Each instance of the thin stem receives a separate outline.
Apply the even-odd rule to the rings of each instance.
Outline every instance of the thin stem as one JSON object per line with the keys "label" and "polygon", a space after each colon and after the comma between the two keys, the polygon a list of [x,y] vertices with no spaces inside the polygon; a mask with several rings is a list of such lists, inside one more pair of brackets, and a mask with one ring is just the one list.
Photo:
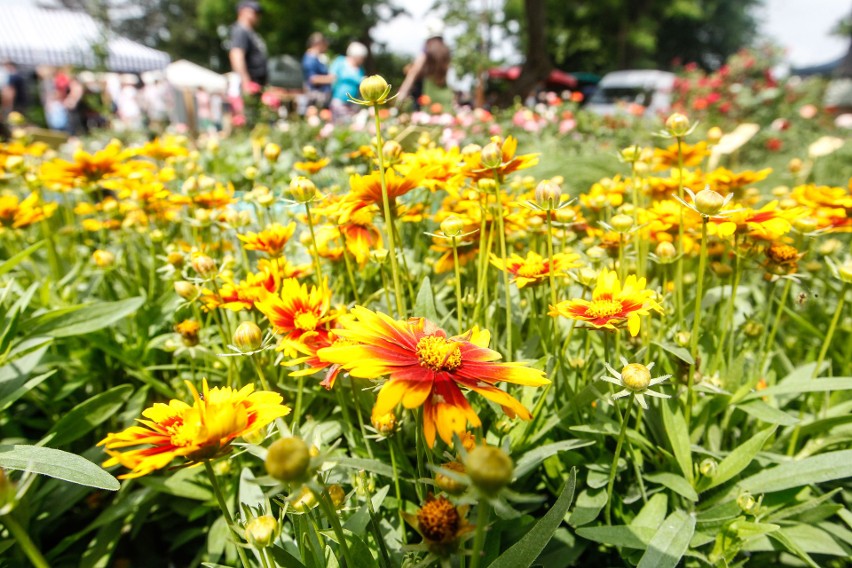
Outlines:
{"label": "thin stem", "polygon": [[[683,272],[684,218],[683,208],[681,205],[679,213],[678,240],[677,251],[678,255],[676,267],[676,283],[675,287],[676,295],[676,304],[678,323],[679,329],[684,323],[683,317],[684,305],[683,296]],[[684,190],[683,177],[683,163],[682,140],[679,136],[677,139],[678,155],[678,198],[683,201]]]}
{"label": "thin stem", "polygon": [[[229,528],[234,534],[238,534],[237,530],[218,481],[215,473],[209,460],[204,460],[205,470],[211,483],[212,489]],[[243,568],[249,568],[250,565],[246,556],[245,552],[239,543],[234,543]]]}
{"label": "thin stem", "polygon": [[490,506],[487,500],[483,499],[478,503],[478,509],[476,525],[476,530],[474,538],[470,568],[479,568],[483,556],[482,551],[484,545],[486,529],[488,522],[490,511]]}
{"label": "thin stem", "polygon": [[0,517],[0,521],[9,531],[30,561],[36,568],[49,568],[49,564],[35,545],[27,532],[12,515],[5,515]]}
{"label": "thin stem", "polygon": [[512,342],[512,316],[511,293],[509,273],[505,268],[507,265],[507,254],[502,200],[500,194],[500,177],[495,167],[494,177],[495,183],[495,193],[496,201],[495,205],[497,214],[499,243],[502,265],[504,267],[503,276],[506,316],[506,357],[510,359],[513,357]]}
{"label": "thin stem", "polygon": [[688,427],[690,423],[692,406],[694,402],[694,375],[697,369],[698,353],[698,337],[700,329],[700,324],[702,312],[701,310],[703,298],[703,286],[706,267],[707,253],[707,227],[709,219],[707,216],[702,216],[702,231],[700,249],[699,265],[692,332],[690,336],[690,350],[693,362],[690,366],[687,381],[686,405],[685,410],[685,420]]}
{"label": "thin stem", "polygon": [[622,422],[612,463],[610,470],[607,488],[607,500],[605,510],[605,520],[607,525],[611,525],[611,513],[612,497],[615,479],[617,471],[618,462],[623,444],[626,438],[627,428],[630,413],[635,395],[631,393],[628,399],[628,405],[626,413],[622,418]]}
{"label": "thin stem", "polygon": [[391,262],[391,269],[396,301],[397,317],[404,318],[405,314],[405,310],[396,252],[396,248],[393,221],[385,174],[385,165],[383,151],[383,144],[381,132],[381,121],[379,116],[378,107],[374,107],[374,113],[376,133],[377,153],[382,193],[383,209],[389,248],[389,254]]}
{"label": "thin stem", "polygon": [[297,383],[297,392],[295,406],[291,425],[291,429],[296,432],[299,426],[299,421],[301,416],[304,385],[304,377],[299,375]]}
{"label": "thin stem", "polygon": [[318,492],[310,485],[309,485],[332,528],[338,540],[347,568],[354,568],[357,566],[354,561],[343,531],[337,512],[331,503],[326,490],[324,487]]}
{"label": "thin stem", "polygon": [[360,304],[360,301],[357,286],[347,248],[347,240],[345,235],[345,231],[341,229],[339,232],[343,247],[343,255],[345,266],[350,284],[356,304]]}
{"label": "thin stem", "polygon": [[815,379],[818,375],[823,362],[829,349],[841,315],[845,304],[845,297],[850,287],[850,284],[844,283],[841,289],[840,296],[831,322],[825,339],[817,359],[816,366],[812,374],[811,379]]}
{"label": "thin stem", "polygon": [[553,242],[552,215],[552,211],[548,210],[546,213],[547,229],[547,251],[549,263],[548,275],[549,279],[551,305],[556,306],[558,300],[554,274],[554,261]]}
{"label": "thin stem", "polygon": [[787,279],[785,284],[772,327],[770,332],[763,347],[758,372],[763,372],[763,367],[768,356],[770,350],[774,342],[787,299],[789,295],[792,284],[792,279]]}
{"label": "thin stem", "polygon": [[[323,287],[324,280],[322,270],[314,228],[309,202],[304,203],[310,233],[312,242],[312,254],[314,262],[316,275],[316,284],[318,288]],[[344,249],[344,256],[345,254],[345,247]]]}
{"label": "thin stem", "polygon": [[394,483],[394,487],[397,500],[399,520],[400,522],[400,539],[403,544],[407,544],[407,537],[403,512],[404,512],[404,507],[401,492],[398,467],[396,456],[395,444],[393,440],[390,440],[389,446]]}
{"label": "thin stem", "polygon": [[458,249],[457,237],[453,236],[451,239],[453,254],[455,281],[455,287],[457,307],[458,325],[458,333],[462,334],[464,330],[463,321],[463,315],[462,292],[460,270],[457,247]]}

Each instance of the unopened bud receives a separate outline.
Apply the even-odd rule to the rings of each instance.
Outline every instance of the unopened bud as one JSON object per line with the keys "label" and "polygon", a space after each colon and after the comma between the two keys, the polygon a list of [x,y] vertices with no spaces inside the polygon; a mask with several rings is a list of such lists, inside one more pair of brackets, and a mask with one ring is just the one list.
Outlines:
{"label": "unopened bud", "polygon": [[620,233],[624,233],[628,232],[632,228],[634,224],[634,220],[631,216],[624,214],[620,214],[613,216],[610,220],[610,224],[616,231]]}
{"label": "unopened bud", "polygon": [[374,415],[371,416],[371,423],[376,431],[383,436],[388,436],[393,433],[396,427],[396,416],[392,411],[383,415],[378,416]]}
{"label": "unopened bud", "polygon": [[197,290],[196,286],[189,282],[185,281],[176,281],[174,284],[174,289],[177,295],[185,300],[189,300],[195,298],[197,294]]}
{"label": "unopened bud", "polygon": [[691,126],[689,119],[684,115],[680,113],[674,113],[669,116],[665,123],[665,126],[670,135],[676,137],[680,138],[686,135]]}
{"label": "unopened bud", "polygon": [[723,131],[718,127],[713,127],[708,130],[707,135],[707,140],[710,144],[714,145],[718,143],[721,139],[723,135]]}
{"label": "unopened bud", "polygon": [[801,171],[803,167],[803,161],[799,158],[792,158],[788,164],[788,170],[793,174],[797,173]]}
{"label": "unopened bud", "polygon": [[713,477],[716,473],[718,465],[717,461],[712,458],[706,458],[702,460],[699,466],[699,470],[702,475],[706,477]]}
{"label": "unopened bud", "polygon": [[278,144],[272,143],[268,143],[264,148],[263,152],[264,156],[268,161],[273,162],[277,161],[281,152],[281,148]]}
{"label": "unopened bud", "polygon": [[701,214],[709,217],[715,215],[721,210],[725,203],[725,199],[722,195],[715,191],[707,188],[695,195],[695,204],[696,208]]}
{"label": "unopened bud", "polygon": [[388,250],[383,248],[378,248],[380,249],[375,249],[370,252],[370,256],[371,260],[372,260],[378,264],[384,264],[389,254]]}
{"label": "unopened bud", "polygon": [[399,142],[393,140],[389,140],[384,143],[382,150],[385,159],[391,162],[397,161],[401,155],[403,151],[403,149]]}
{"label": "unopened bud", "polygon": [[313,161],[319,159],[319,155],[318,151],[314,146],[310,145],[304,145],[301,150],[303,155],[305,159]]}
{"label": "unopened bud", "polygon": [[255,351],[262,347],[263,339],[263,333],[260,327],[255,323],[251,321],[243,321],[236,329],[233,336],[234,345],[244,352]]}
{"label": "unopened bud", "polygon": [[501,146],[494,142],[491,142],[481,149],[481,163],[484,168],[498,168],[502,163],[503,156]]}
{"label": "unopened bud", "polygon": [[534,195],[536,204],[543,209],[550,210],[559,205],[562,192],[561,188],[558,184],[551,180],[542,180],[537,186]]}
{"label": "unopened bud", "polygon": [[216,274],[217,268],[215,261],[207,255],[199,254],[192,259],[192,267],[202,278],[210,278]]}
{"label": "unopened bud", "polygon": [[266,470],[269,475],[278,480],[288,482],[301,480],[307,475],[311,460],[310,451],[306,443],[299,437],[288,437],[277,440],[269,447],[265,463]]}
{"label": "unopened bud", "polygon": [[464,461],[464,466],[473,484],[486,496],[494,496],[503,488],[511,482],[514,474],[514,465],[510,457],[500,448],[493,446],[478,446],[469,451]]}
{"label": "unopened bud", "polygon": [[293,179],[290,184],[290,193],[294,201],[301,203],[306,203],[311,201],[316,198],[317,193],[317,189],[314,183],[309,179],[303,176],[300,176]]}
{"label": "unopened bud", "polygon": [[554,216],[557,223],[563,223],[565,224],[574,222],[576,218],[576,210],[566,207],[559,209],[555,212]]}
{"label": "unopened bud", "polygon": [[655,254],[660,261],[667,264],[672,262],[676,259],[677,251],[675,247],[671,242],[665,241],[661,241],[657,246],[655,250]]}
{"label": "unopened bud", "polygon": [[748,514],[756,514],[759,507],[758,501],[748,492],[744,492],[738,496],[737,500],[737,504],[742,511]]}
{"label": "unopened bud", "polygon": [[458,217],[454,216],[450,216],[441,223],[440,226],[442,233],[446,236],[452,238],[457,237],[462,234],[464,227],[464,221]]}
{"label": "unopened bud", "polygon": [[333,484],[327,488],[328,493],[332,503],[336,510],[344,505],[346,500],[346,494],[343,488],[338,484]]}
{"label": "unopened bud", "polygon": [[[461,481],[438,471],[435,476],[435,483],[438,488],[447,493],[452,495],[456,495],[464,492],[467,487],[467,485]],[[465,469],[464,465],[457,461],[451,461],[441,465],[441,468],[461,475],[465,473]]]}
{"label": "unopened bud", "polygon": [[93,262],[100,268],[109,268],[114,264],[115,260],[115,256],[112,252],[104,250],[99,249],[94,251],[92,258]]}
{"label": "unopened bud", "polygon": [[379,75],[373,75],[364,78],[361,82],[359,88],[360,93],[363,100],[369,103],[376,104],[382,104],[386,102],[391,87],[383,77]]}
{"label": "unopened bud", "polygon": [[838,276],[840,280],[847,284],[852,284],[852,261],[846,261],[845,263],[838,267]]}
{"label": "unopened bud", "polygon": [[277,519],[270,515],[264,515],[251,519],[246,523],[245,532],[245,537],[249,544],[258,548],[265,548],[271,545],[277,537],[279,526]]}
{"label": "unopened bud", "polygon": [[645,389],[650,385],[651,379],[651,374],[649,369],[644,365],[636,363],[625,365],[621,372],[622,382],[624,386],[633,391],[641,391]]}

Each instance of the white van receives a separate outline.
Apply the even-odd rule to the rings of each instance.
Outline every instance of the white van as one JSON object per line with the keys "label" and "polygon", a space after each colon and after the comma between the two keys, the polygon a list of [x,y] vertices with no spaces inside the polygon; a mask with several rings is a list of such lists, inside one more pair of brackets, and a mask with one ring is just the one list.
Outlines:
{"label": "white van", "polygon": [[646,108],[645,115],[654,115],[660,113],[668,113],[671,108],[672,96],[676,75],[672,73],[658,70],[626,70],[611,72],[605,75],[600,82],[585,108],[597,114],[606,115],[611,115],[621,111],[626,111],[626,106],[630,104],[639,104]]}

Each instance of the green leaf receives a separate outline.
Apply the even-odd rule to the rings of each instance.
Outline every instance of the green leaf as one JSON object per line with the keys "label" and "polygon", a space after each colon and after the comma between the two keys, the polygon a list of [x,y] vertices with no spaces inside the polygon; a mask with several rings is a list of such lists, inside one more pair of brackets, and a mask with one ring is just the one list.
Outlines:
{"label": "green leaf", "polygon": [[82,437],[110,418],[119,411],[133,391],[133,386],[124,384],[114,387],[95,396],[78,405],[56,422],[45,437],[44,442],[52,447],[66,445]]}
{"label": "green leaf", "polygon": [[645,479],[652,482],[658,483],[664,486],[685,498],[693,502],[698,501],[698,494],[689,482],[682,476],[667,472],[662,472],[653,474],[646,474]]}
{"label": "green leaf", "polygon": [[117,491],[120,487],[120,483],[110,474],[97,465],[80,456],[67,452],[51,448],[23,445],[0,445],[0,467],[14,470],[29,471],[70,482],[86,486],[113,491]]}
{"label": "green leaf", "polygon": [[426,276],[423,280],[418,291],[414,307],[413,314],[416,317],[424,317],[429,320],[435,322],[439,320],[435,304],[434,295],[431,285],[430,277]]}
{"label": "green leaf", "polygon": [[741,444],[724,459],[719,464],[713,477],[709,479],[709,483],[704,482],[709,478],[702,478],[702,483],[699,488],[702,492],[708,489],[721,485],[734,477],[744,470],[751,462],[767,441],[774,433],[778,426],[774,425],[764,430],[760,431],[745,442]]}
{"label": "green leaf", "polygon": [[691,484],[693,483],[693,468],[691,452],[691,444],[687,425],[680,411],[673,413],[668,404],[665,403],[660,405],[662,409],[662,414],[664,426],[671,445],[676,460],[687,481]]}
{"label": "green leaf", "polygon": [[622,525],[610,526],[582,527],[576,530],[578,535],[589,540],[601,543],[619,547],[645,550],[656,532],[654,528]]}
{"label": "green leaf", "polygon": [[43,240],[32,245],[26,249],[16,254],[7,260],[0,264],[0,276],[7,273],[37,250],[46,242]]}
{"label": "green leaf", "polygon": [[595,440],[586,440],[576,439],[562,441],[541,446],[527,452],[517,461],[515,469],[515,477],[519,478],[533,470],[545,459],[558,453],[558,452],[576,449],[594,444]]}
{"label": "green leaf", "polygon": [[145,297],[134,297],[114,302],[102,302],[51,311],[31,319],[24,324],[29,331],[28,335],[46,335],[54,337],[67,337],[87,334],[110,326],[120,321],[136,311],[145,303]]}
{"label": "green leaf", "polygon": [[772,386],[762,390],[751,393],[744,398],[744,400],[750,400],[770,396],[796,394],[810,392],[841,391],[848,390],[852,390],[852,378],[848,377],[840,377],[836,378],[818,378],[813,380],[801,381],[786,381],[782,384]]}
{"label": "green leaf", "polygon": [[693,358],[687,349],[668,343],[659,342],[653,341],[652,344],[667,352],[690,366],[695,363]]}
{"label": "green leaf", "polygon": [[787,426],[796,424],[800,421],[795,417],[785,412],[767,404],[759,399],[753,399],[748,402],[736,405],[736,408],[763,422]]}
{"label": "green leaf", "polygon": [[578,527],[589,523],[595,520],[606,503],[606,493],[603,488],[598,489],[587,489],[581,492],[578,497],[574,509],[569,518],[568,521],[571,526]]}
{"label": "green leaf", "polygon": [[362,458],[355,458],[337,457],[332,460],[342,466],[360,470],[369,471],[381,475],[392,478],[394,477],[394,472],[391,466],[377,460]]}
{"label": "green leaf", "polygon": [[490,564],[488,568],[514,568],[524,566],[530,566],[538,557],[550,541],[555,531],[563,521],[565,515],[573,499],[575,489],[577,472],[576,468],[572,468],[569,478],[565,483],[559,497],[556,502],[545,515],[541,517],[529,531],[519,540],[509,548]]}
{"label": "green leaf", "polygon": [[787,462],[775,467],[764,470],[742,481],[740,485],[743,489],[756,493],[769,493],[811,484],[852,477],[852,450],[842,450],[805,458],[801,460]]}
{"label": "green leaf", "polygon": [[783,532],[783,529],[766,535],[780,544],[790,552],[797,556],[811,568],[820,568],[818,564],[811,558],[809,554]]}
{"label": "green leaf", "polygon": [[662,523],[666,517],[668,509],[668,498],[666,494],[661,492],[652,496],[632,521],[629,525],[635,527],[650,528],[656,530]]}
{"label": "green leaf", "polygon": [[297,558],[278,546],[273,546],[268,549],[271,553],[276,563],[284,568],[305,568],[305,565]]}
{"label": "green leaf", "polygon": [[695,517],[681,510],[677,510],[668,517],[653,536],[639,563],[637,568],[675,568],[686,551],[695,529]]}

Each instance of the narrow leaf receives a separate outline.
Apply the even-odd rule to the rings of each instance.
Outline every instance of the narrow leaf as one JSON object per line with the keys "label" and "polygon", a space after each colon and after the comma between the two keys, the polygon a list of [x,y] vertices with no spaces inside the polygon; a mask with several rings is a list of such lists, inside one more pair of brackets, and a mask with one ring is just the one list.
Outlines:
{"label": "narrow leaf", "polygon": [[423,280],[417,294],[413,313],[415,317],[424,317],[434,322],[438,322],[438,316],[435,304],[434,295],[432,290],[430,278],[427,275]]}
{"label": "narrow leaf", "polygon": [[842,450],[805,458],[801,460],[787,462],[772,468],[766,469],[744,480],[740,484],[743,489],[756,493],[769,493],[811,484],[852,477],[852,450]]}
{"label": "narrow leaf", "polygon": [[145,297],[133,297],[115,302],[101,302],[93,304],[51,311],[31,319],[25,325],[29,331],[29,335],[48,335],[54,337],[66,337],[87,334],[110,326],[120,321],[136,311],[145,303]]}
{"label": "narrow leaf", "polygon": [[707,486],[700,489],[703,491],[721,485],[734,477],[744,470],[751,462],[767,441],[774,433],[778,426],[774,425],[759,432],[742,444],[741,444],[724,459],[719,464],[715,473]]}
{"label": "narrow leaf", "polygon": [[691,445],[688,428],[684,419],[680,411],[673,413],[668,404],[661,404],[663,421],[665,429],[671,445],[675,458],[685,477],[692,485],[693,481],[693,469],[691,453]]}
{"label": "narrow leaf", "polygon": [[117,491],[120,487],[119,483],[114,477],[97,465],[80,456],[67,452],[51,448],[22,445],[0,445],[0,467],[14,470],[29,471],[70,482],[86,486],[113,491]]}
{"label": "narrow leaf", "polygon": [[91,431],[117,413],[133,390],[133,386],[125,384],[114,387],[91,398],[78,405],[56,422],[45,437],[45,442],[52,447],[64,446],[80,438]]}
{"label": "narrow leaf", "polygon": [[695,529],[695,517],[681,510],[677,510],[668,517],[652,538],[638,565],[638,568],[675,568],[678,564],[686,551]]}
{"label": "narrow leaf", "polygon": [[45,241],[43,240],[32,245],[26,249],[16,254],[7,260],[0,264],[0,276],[7,273],[41,247]]}

